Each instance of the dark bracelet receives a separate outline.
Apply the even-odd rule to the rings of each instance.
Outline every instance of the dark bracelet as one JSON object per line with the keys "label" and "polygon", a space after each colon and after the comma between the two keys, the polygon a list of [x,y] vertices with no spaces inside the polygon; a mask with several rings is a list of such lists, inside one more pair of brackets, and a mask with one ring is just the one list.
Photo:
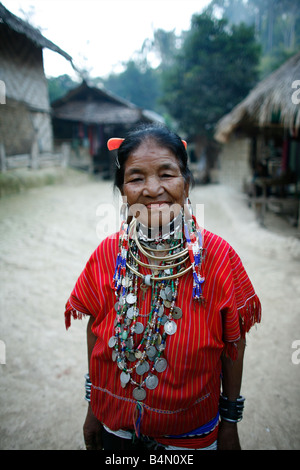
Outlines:
{"label": "dark bracelet", "polygon": [[235,401],[231,401],[226,397],[222,395],[220,396],[219,405],[220,418],[226,421],[236,423],[242,420],[243,416],[244,405],[245,399],[243,396],[239,396]]}
{"label": "dark bracelet", "polygon": [[85,396],[85,400],[89,402],[90,402],[91,388],[91,383],[90,379],[89,374],[85,374],[85,392],[86,392]]}

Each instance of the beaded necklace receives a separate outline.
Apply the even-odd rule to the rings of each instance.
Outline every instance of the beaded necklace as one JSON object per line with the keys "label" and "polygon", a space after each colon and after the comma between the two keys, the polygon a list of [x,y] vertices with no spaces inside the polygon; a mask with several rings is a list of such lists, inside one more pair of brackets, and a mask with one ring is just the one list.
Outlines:
{"label": "beaded necklace", "polygon": [[[120,384],[124,388],[129,384],[134,386],[132,393],[134,399],[139,402],[145,399],[148,391],[156,388],[159,382],[159,374],[165,371],[168,365],[166,360],[163,356],[168,336],[174,335],[177,330],[177,322],[182,316],[182,309],[176,305],[177,294],[180,277],[191,269],[193,273],[193,299],[202,299],[201,285],[204,281],[200,274],[203,250],[200,230],[196,229],[195,223],[184,224],[185,237],[151,241],[140,240],[137,231],[137,222],[134,218],[130,224],[122,223],[120,234],[119,248],[113,280],[113,286],[117,299],[115,306],[116,314],[114,329],[115,333],[109,340],[109,346],[112,350],[112,358],[120,370]],[[145,315],[140,314],[142,300],[140,293],[144,295],[148,287],[152,287],[151,306],[149,313]],[[152,270],[152,274],[143,275],[139,270],[140,266],[146,267]],[[141,261],[141,253],[150,260],[148,264]],[[145,326],[141,321],[142,317],[147,317]]]}

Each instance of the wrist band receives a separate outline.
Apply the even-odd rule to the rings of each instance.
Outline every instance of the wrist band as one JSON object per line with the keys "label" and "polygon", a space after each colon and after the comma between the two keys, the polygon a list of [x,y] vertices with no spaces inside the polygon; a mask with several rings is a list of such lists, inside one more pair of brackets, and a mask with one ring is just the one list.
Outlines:
{"label": "wrist band", "polygon": [[85,400],[89,402],[90,402],[91,388],[91,383],[90,379],[89,374],[85,374],[85,393]]}
{"label": "wrist band", "polygon": [[245,399],[243,396],[239,396],[235,401],[231,401],[226,397],[222,395],[220,396],[219,405],[219,410],[221,418],[222,419],[226,421],[236,423],[242,420],[243,416],[244,405]]}

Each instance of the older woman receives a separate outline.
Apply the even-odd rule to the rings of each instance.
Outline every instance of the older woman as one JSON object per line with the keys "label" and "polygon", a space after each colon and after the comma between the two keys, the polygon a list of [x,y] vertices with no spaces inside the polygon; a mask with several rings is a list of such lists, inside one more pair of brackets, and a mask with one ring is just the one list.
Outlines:
{"label": "older woman", "polygon": [[89,405],[84,428],[84,436],[87,449],[138,449],[143,447],[160,449],[240,449],[237,424],[242,417],[244,398],[240,396],[245,337],[246,333],[254,323],[260,321],[260,303],[238,255],[228,243],[216,235],[199,227],[192,213],[188,197],[192,178],[187,163],[186,143],[163,126],[146,126],[133,131],[124,139],[111,139],[108,144],[109,149],[118,149],[115,183],[124,198],[123,222],[119,233],[107,237],[93,253],[78,280],[66,306],[66,326],[70,325],[71,317],[90,315],[87,330],[89,373],[86,377],[87,398]]}

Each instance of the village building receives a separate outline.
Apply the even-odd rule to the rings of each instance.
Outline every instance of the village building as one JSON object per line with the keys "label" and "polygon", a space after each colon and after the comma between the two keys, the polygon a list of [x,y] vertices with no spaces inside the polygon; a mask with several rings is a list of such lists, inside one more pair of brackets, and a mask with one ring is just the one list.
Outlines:
{"label": "village building", "polygon": [[246,192],[255,204],[260,200],[260,216],[263,222],[264,212],[269,209],[282,214],[288,216],[293,224],[299,224],[300,165],[300,52],[288,60],[279,68],[256,86],[244,100],[218,122],[215,135],[216,142],[223,144],[219,157],[219,182],[237,189]]}
{"label": "village building", "polygon": [[[0,120],[0,147],[2,169],[9,166],[9,157],[18,155],[35,159],[42,153],[53,152],[53,136],[51,118],[51,110],[48,93],[48,88],[43,65],[43,48],[47,48],[59,54],[72,63],[72,58],[56,45],[47,39],[36,29],[26,22],[11,13],[0,2],[0,81],[1,85]],[[34,164],[38,166],[38,161]]]}
{"label": "village building", "polygon": [[69,165],[77,167],[101,174],[105,178],[110,178],[114,170],[115,161],[112,154],[107,148],[107,140],[112,137],[125,137],[126,132],[141,123],[164,122],[161,116],[151,111],[143,109],[113,94],[105,89],[89,85],[85,80],[79,86],[71,90],[65,95],[52,103],[52,110],[54,142],[58,149],[63,144],[68,144],[70,149],[69,160]]}

